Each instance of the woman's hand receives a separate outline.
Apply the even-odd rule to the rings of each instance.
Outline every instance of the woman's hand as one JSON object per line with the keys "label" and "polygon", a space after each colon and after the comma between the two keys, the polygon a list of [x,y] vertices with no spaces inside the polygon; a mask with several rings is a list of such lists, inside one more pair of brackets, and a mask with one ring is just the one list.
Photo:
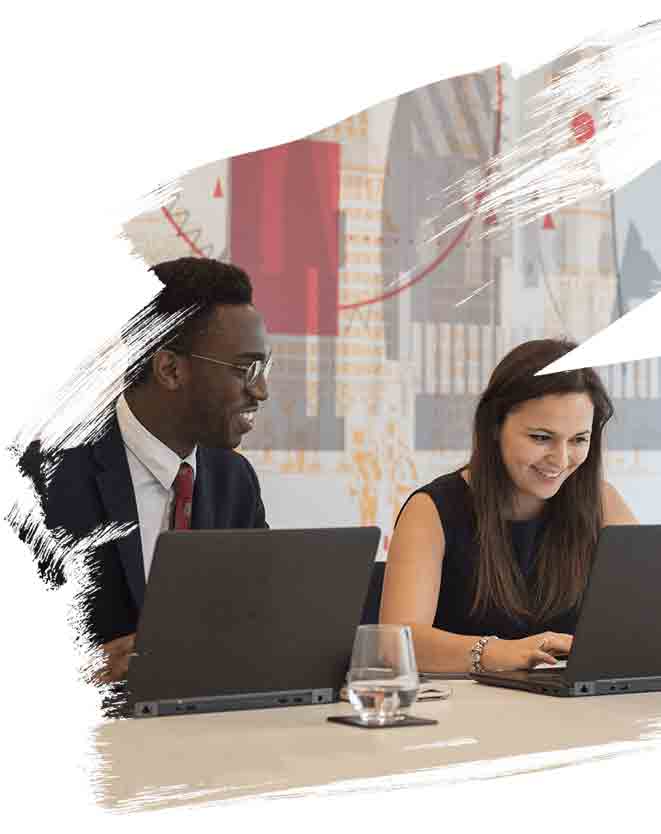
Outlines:
{"label": "woman's hand", "polygon": [[573,640],[572,635],[552,632],[546,632],[517,640],[490,640],[483,649],[481,664],[484,669],[490,671],[507,671],[523,669],[527,669],[541,663],[556,664],[555,655],[564,655],[569,653]]}

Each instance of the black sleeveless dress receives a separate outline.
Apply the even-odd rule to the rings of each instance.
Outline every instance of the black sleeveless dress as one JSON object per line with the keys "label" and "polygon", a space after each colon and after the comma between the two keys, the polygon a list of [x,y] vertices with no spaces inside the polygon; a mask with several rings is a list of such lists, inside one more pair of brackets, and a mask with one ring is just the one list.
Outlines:
{"label": "black sleeveless dress", "polygon": [[[545,622],[521,622],[504,611],[496,609],[488,610],[482,614],[470,614],[474,591],[474,581],[479,552],[472,494],[469,486],[459,473],[455,472],[438,478],[414,493],[424,493],[434,501],[445,535],[445,552],[443,561],[441,585],[436,613],[433,624],[437,628],[458,634],[479,635],[493,635],[509,639],[517,639],[547,630],[574,634],[578,610],[574,608]],[[543,525],[540,519],[509,522],[514,554],[525,580],[531,581]]]}

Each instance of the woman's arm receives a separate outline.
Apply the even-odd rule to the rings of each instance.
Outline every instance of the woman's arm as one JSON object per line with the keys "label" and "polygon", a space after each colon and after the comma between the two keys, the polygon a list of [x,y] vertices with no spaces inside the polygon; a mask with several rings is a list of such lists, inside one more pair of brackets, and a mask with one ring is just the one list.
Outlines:
{"label": "woman's arm", "polygon": [[614,525],[639,524],[638,521],[618,491],[605,480],[602,484],[602,504],[603,526]]}
{"label": "woman's arm", "polygon": [[470,665],[470,650],[480,636],[457,635],[437,629],[432,626],[438,602],[445,545],[445,536],[436,508],[430,497],[423,493],[418,493],[409,500],[399,519],[388,551],[380,613],[380,622],[411,626],[418,669],[427,672],[467,672]]}
{"label": "woman's arm", "polygon": [[[466,673],[471,669],[470,651],[481,635],[459,635],[433,627],[441,584],[442,566],[445,549],[445,536],[435,505],[426,493],[418,493],[409,500],[397,523],[388,553],[380,613],[380,623],[406,625],[411,627],[417,664],[420,671],[435,673]],[[552,652],[567,653],[571,646],[571,636],[548,632],[520,640],[504,640],[490,641],[485,648],[482,657],[483,667],[491,669],[510,669],[525,668],[539,662],[554,663]],[[538,648],[543,642],[545,651]]]}

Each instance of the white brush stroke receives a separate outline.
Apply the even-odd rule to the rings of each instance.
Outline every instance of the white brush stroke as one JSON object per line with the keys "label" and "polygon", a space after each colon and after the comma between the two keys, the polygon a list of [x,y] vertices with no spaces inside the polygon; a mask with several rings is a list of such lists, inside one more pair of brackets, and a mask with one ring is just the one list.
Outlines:
{"label": "white brush stroke", "polygon": [[[648,741],[640,742],[615,742],[608,744],[485,760],[479,760],[384,777],[342,780],[320,787],[300,788],[263,794],[263,799],[280,799],[294,797],[313,796],[317,798],[375,791],[381,792],[424,787],[447,787],[466,782],[498,779],[518,774],[527,774],[559,768],[573,767],[633,754],[652,753],[658,761],[661,751],[661,744]],[[239,798],[228,802],[242,802]]]}
{"label": "white brush stroke", "polygon": [[[512,2],[459,4],[450,9],[418,1],[388,12],[382,4],[336,2],[324,8],[323,27],[314,13],[302,17],[299,4],[239,5],[127,3],[119,1],[87,11],[79,3],[13,5],[2,20],[5,40],[0,58],[4,72],[3,198],[0,202],[3,234],[3,406],[0,412],[3,445],[10,443],[19,427],[34,417],[45,390],[61,386],[79,362],[152,296],[158,283],[130,258],[126,244],[111,239],[140,196],[198,164],[306,134],[383,99],[436,80],[508,60],[517,75],[549,60],[599,26],[629,27],[654,17],[659,3],[639,3],[606,10],[600,2],[558,2],[541,9]],[[47,594],[32,574],[26,550],[3,524],[0,539],[6,570],[2,605],[4,757],[12,766],[3,783],[3,818],[25,829],[47,830],[58,820],[73,830],[116,831],[117,821],[95,807],[89,784],[95,763],[89,752],[88,728],[96,719],[96,703],[74,677],[75,663],[63,612],[68,604],[63,592]],[[403,828],[421,817],[443,827],[484,828],[467,810],[474,793],[457,789],[443,797],[416,795],[414,809],[406,793],[341,801],[243,807],[235,814],[215,809],[195,815],[196,830],[217,831],[219,821],[290,829],[313,825],[317,832],[366,822]],[[557,779],[546,773],[533,781],[480,787],[480,801],[490,809],[490,830],[511,830],[511,814],[500,827],[499,814],[537,812]],[[632,759],[606,783],[602,769],[563,783],[562,802],[601,794],[620,795],[627,780],[649,785],[647,762]],[[122,831],[179,831],[191,816],[173,813],[122,819]],[[5,458],[0,488],[3,508],[16,498],[13,462]],[[598,804],[589,808],[589,824],[619,819]],[[536,818],[535,830],[557,830],[557,815],[548,827]]]}
{"label": "white brush stroke", "polygon": [[[512,224],[526,224],[542,218],[547,214],[588,198],[604,198],[658,162],[661,127],[661,22],[622,35],[590,40],[592,54],[582,57],[583,45],[576,50],[576,63],[562,73],[528,103],[529,115],[540,124],[518,139],[512,148],[491,158],[479,168],[473,169],[438,195],[431,195],[429,199],[439,199],[444,207],[443,212],[431,221],[437,229],[425,242],[430,244],[465,224],[473,217],[495,218],[495,222],[483,224],[482,238],[511,233]],[[601,108],[594,135],[586,141],[576,141],[571,124],[572,115]],[[462,207],[466,209],[450,222],[444,222],[444,217]]]}
{"label": "white brush stroke", "polygon": [[32,440],[39,438],[43,452],[52,453],[84,444],[96,442],[104,432],[111,413],[111,407],[126,387],[125,373],[136,361],[145,361],[171,330],[192,315],[198,308],[193,306],[179,313],[167,316],[157,315],[151,304],[131,317],[126,334],[106,340],[77,366],[69,379],[39,407],[37,417],[22,427],[12,443],[13,450],[19,455]]}
{"label": "white brush stroke", "polygon": [[632,310],[561,358],[540,371],[539,375],[591,366],[596,367],[648,358],[661,355],[661,292]]}

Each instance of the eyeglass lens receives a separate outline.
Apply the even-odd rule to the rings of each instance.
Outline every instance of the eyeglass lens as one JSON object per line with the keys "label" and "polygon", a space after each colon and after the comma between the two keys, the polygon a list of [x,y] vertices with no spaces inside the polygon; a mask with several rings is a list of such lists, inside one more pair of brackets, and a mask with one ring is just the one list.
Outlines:
{"label": "eyeglass lens", "polygon": [[266,361],[262,360],[256,360],[251,363],[247,370],[246,377],[246,384],[249,386],[254,385],[258,378],[263,375],[265,381],[267,380],[271,368],[272,360],[270,356]]}

